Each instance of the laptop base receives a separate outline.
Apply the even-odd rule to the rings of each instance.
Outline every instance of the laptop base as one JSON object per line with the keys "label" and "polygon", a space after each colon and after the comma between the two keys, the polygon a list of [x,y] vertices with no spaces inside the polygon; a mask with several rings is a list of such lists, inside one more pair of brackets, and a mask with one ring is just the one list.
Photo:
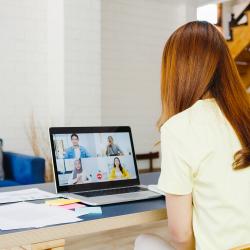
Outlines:
{"label": "laptop base", "polygon": [[[93,206],[105,205],[117,203],[121,203],[133,201],[151,199],[157,198],[163,195],[156,193],[149,190],[145,190],[145,191],[134,192],[118,194],[96,196],[94,197],[88,197],[74,193],[64,193],[63,196],[67,198],[74,198],[78,199],[85,204]],[[145,188],[145,186],[141,185],[139,187]]]}

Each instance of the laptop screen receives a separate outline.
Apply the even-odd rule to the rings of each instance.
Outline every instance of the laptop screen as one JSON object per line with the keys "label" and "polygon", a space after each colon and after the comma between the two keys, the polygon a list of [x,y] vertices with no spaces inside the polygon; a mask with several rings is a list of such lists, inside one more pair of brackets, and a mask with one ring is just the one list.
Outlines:
{"label": "laptop screen", "polygon": [[132,141],[132,138],[129,131],[117,132],[118,131],[86,133],[73,131],[72,133],[53,133],[51,138],[53,141],[52,147],[54,159],[54,168],[58,183],[60,187],[72,185],[74,186],[82,184],[95,184],[107,182],[116,182],[137,179],[137,169],[135,165],[134,153]]}

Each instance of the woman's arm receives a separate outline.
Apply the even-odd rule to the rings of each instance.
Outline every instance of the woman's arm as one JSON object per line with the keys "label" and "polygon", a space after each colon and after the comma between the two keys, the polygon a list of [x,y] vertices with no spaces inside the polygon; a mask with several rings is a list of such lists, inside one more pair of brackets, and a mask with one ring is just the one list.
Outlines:
{"label": "woman's arm", "polygon": [[168,226],[170,237],[170,242],[173,247],[178,250],[195,250],[195,243],[192,225],[192,209],[193,211],[192,202],[192,194],[182,195],[178,195],[166,194],[166,201],[168,221]]}
{"label": "woman's arm", "polygon": [[123,167],[123,173],[122,174],[123,178],[131,179],[130,178],[130,174],[128,170]]}
{"label": "woman's arm", "polygon": [[123,151],[122,151],[118,145],[116,143],[115,147],[116,146],[119,153],[118,155],[124,155]]}

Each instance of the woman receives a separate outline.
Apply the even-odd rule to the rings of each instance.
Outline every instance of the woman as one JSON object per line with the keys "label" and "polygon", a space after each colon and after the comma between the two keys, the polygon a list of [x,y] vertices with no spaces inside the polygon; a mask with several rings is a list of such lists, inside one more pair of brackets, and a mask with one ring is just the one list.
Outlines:
{"label": "woman", "polygon": [[130,178],[130,174],[129,174],[128,170],[127,170],[123,167],[122,166],[119,158],[117,157],[115,157],[114,160],[114,164],[109,176],[110,181],[111,180],[122,179],[128,179]]}
{"label": "woman", "polygon": [[161,89],[162,113],[158,123],[161,133],[161,147],[162,155],[161,174],[159,180],[158,187],[166,193],[166,201],[170,242],[166,242],[157,236],[145,235],[138,237],[135,243],[135,249],[193,249],[216,250],[229,249],[239,245],[250,243],[250,105],[248,97],[241,81],[235,64],[223,37],[216,27],[206,22],[195,21],[182,26],[173,33],[167,42],[163,51]]}
{"label": "woman", "polygon": [[74,169],[70,178],[68,182],[70,184],[68,185],[77,184],[81,184],[85,183],[89,180],[87,176],[87,174],[85,170],[83,170],[81,160],[79,159],[75,159],[74,162]]}

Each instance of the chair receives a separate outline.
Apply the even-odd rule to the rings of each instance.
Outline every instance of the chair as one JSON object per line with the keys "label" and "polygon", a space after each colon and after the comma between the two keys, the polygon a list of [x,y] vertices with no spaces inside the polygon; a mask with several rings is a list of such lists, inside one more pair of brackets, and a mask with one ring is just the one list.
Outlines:
{"label": "chair", "polygon": [[161,169],[157,168],[154,168],[153,165],[153,161],[154,159],[158,159],[159,157],[159,152],[148,152],[150,153],[140,154],[136,154],[136,159],[139,160],[149,160],[149,169],[143,170],[141,168],[139,172],[142,173],[158,171]]}

